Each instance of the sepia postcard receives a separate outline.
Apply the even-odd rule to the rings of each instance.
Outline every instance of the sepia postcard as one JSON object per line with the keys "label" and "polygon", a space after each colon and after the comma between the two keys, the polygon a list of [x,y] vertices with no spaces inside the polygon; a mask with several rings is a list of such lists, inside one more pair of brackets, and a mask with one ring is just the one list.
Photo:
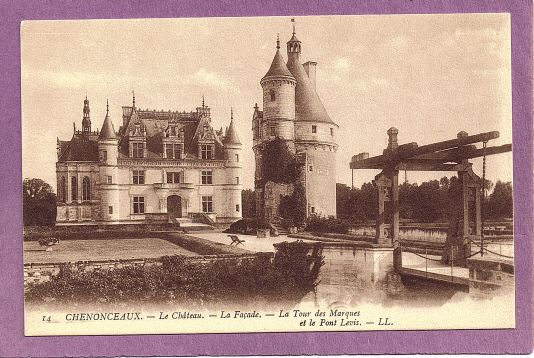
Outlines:
{"label": "sepia postcard", "polygon": [[449,14],[445,15],[410,15],[55,21],[28,21],[21,24],[25,334],[31,335],[151,334],[514,328],[514,243],[512,183],[511,38],[509,14]]}
{"label": "sepia postcard", "polygon": [[[122,18],[41,20],[27,18],[20,22],[20,116],[22,177],[16,186],[22,231],[16,254],[20,307],[20,342],[56,336],[62,346],[57,355],[196,355],[395,353],[472,353],[525,352],[524,338],[532,337],[530,308],[531,284],[525,285],[525,272],[531,272],[531,153],[531,92],[520,93],[516,43],[517,9],[504,11],[487,7],[485,11],[455,11],[400,14],[349,12],[337,15]],[[455,342],[453,348],[402,346],[395,333],[429,341]],[[317,340],[321,337],[337,343],[330,347],[301,346],[300,339]],[[66,337],[87,344],[101,343],[86,351],[67,349]],[[186,341],[183,349],[156,348],[156,342]],[[343,333],[356,342],[368,342],[364,348],[341,342]],[[138,350],[124,348],[141,340],[145,334],[147,346]],[[272,344],[282,341],[299,346],[295,352]],[[479,340],[495,339],[495,346],[476,348]],[[227,347],[244,339],[249,350]],[[217,349],[210,349],[205,341],[213,338]],[[369,343],[390,340],[382,346]]]}

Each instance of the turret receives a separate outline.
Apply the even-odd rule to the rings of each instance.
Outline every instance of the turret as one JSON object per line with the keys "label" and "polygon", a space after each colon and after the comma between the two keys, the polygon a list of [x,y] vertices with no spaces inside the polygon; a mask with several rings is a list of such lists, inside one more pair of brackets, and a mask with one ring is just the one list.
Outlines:
{"label": "turret", "polygon": [[118,178],[118,168],[117,164],[118,152],[118,139],[109,115],[109,102],[107,105],[106,115],[98,140],[99,161],[100,161],[99,169],[100,193],[100,213],[102,221],[117,221],[119,217],[119,201]]}
{"label": "turret", "polygon": [[277,49],[271,65],[268,71],[260,82],[263,90],[263,117],[262,124],[259,129],[259,134],[263,140],[270,140],[278,137],[288,141],[294,141],[295,101],[295,92],[296,80],[285,64],[280,51],[280,42],[277,38]]}
{"label": "turret", "polygon": [[225,136],[223,140],[226,160],[226,183],[228,184],[226,187],[226,206],[227,216],[233,218],[242,218],[242,197],[241,193],[242,187],[242,164],[241,149],[242,145],[237,134],[233,118],[233,109],[231,112],[231,120]]}

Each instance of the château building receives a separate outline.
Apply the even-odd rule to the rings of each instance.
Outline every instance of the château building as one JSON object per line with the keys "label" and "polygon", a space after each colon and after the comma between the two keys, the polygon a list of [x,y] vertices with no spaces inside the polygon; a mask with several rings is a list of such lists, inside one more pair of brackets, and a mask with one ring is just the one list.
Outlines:
{"label": "ch\u00e2teau building", "polygon": [[325,109],[316,91],[316,62],[309,61],[301,64],[301,42],[297,39],[293,25],[293,36],[287,43],[287,65],[280,51],[280,42],[278,38],[275,56],[269,69],[260,82],[263,90],[263,112],[256,104],[252,122],[253,136],[253,148],[256,160],[255,185],[257,215],[273,219],[279,217],[278,207],[282,196],[291,194],[291,186],[270,182],[263,184],[262,178],[267,174],[262,172],[263,152],[267,143],[277,138],[282,139],[303,167],[300,183],[305,190],[306,216],[316,215],[327,217],[336,215],[336,185],[335,162],[337,147],[336,140],[337,124],[332,121]]}
{"label": "ch\u00e2teau building", "polygon": [[236,131],[232,114],[227,129],[214,130],[211,125],[210,108],[203,103],[192,112],[141,110],[136,107],[134,95],[132,106],[122,106],[122,124],[116,133],[109,114],[109,105],[100,131],[92,131],[89,104],[87,97],[84,102],[81,132],[74,124],[74,131],[71,141],[57,141],[58,160],[56,166],[58,202],[56,224],[89,223],[139,223],[155,220],[162,222],[174,221],[178,218],[199,218],[214,222],[232,222],[242,218],[241,195],[241,144]]}

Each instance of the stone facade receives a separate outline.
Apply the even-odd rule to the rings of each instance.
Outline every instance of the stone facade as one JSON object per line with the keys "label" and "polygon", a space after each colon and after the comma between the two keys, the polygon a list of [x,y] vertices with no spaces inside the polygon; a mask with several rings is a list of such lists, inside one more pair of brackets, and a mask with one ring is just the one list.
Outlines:
{"label": "stone facade", "polygon": [[71,141],[58,141],[58,161],[56,165],[58,202],[57,224],[67,224],[92,222],[111,223],[141,223],[151,214],[167,214],[170,221],[204,215],[217,222],[232,222],[242,217],[241,188],[241,145],[235,129],[232,116],[228,130],[214,130],[211,125],[210,110],[204,103],[194,112],[172,112],[143,110],[135,108],[135,98],[132,106],[123,107],[123,123],[116,133],[108,114],[100,131],[91,131],[88,99],[84,104],[84,114],[81,132],[75,129]]}
{"label": "stone facade", "polygon": [[[336,137],[338,126],[329,117],[315,90],[316,80],[316,62],[309,61],[301,65],[300,61],[301,45],[294,32],[291,40],[287,42],[287,65],[283,60],[280,50],[280,44],[277,40],[277,50],[268,72],[260,81],[263,91],[263,111],[256,105],[252,120],[253,138],[253,145],[256,161],[255,184],[257,215],[264,216],[270,213],[278,213],[279,200],[273,200],[267,190],[274,190],[263,186],[262,151],[266,143],[276,138],[283,139],[304,168],[300,182],[304,186],[306,198],[306,215],[336,216],[336,190],[335,155],[337,150]],[[284,190],[278,190],[276,194],[283,195]]]}

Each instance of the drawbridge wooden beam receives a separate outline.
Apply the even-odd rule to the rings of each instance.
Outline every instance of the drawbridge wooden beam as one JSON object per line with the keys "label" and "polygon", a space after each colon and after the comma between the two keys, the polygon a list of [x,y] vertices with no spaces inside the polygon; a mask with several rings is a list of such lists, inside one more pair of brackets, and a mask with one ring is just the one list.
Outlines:
{"label": "drawbridge wooden beam", "polygon": [[395,166],[410,160],[436,160],[442,163],[453,162],[459,162],[465,159],[480,157],[484,155],[491,155],[511,151],[513,146],[509,144],[497,147],[489,147],[485,149],[477,149],[473,146],[466,147],[474,143],[491,140],[499,137],[499,132],[494,131],[435,143],[419,147],[414,143],[410,143],[403,145],[391,150],[385,150],[383,155],[369,158],[364,155],[353,156],[352,160],[350,164],[350,169],[383,169],[387,166]]}

